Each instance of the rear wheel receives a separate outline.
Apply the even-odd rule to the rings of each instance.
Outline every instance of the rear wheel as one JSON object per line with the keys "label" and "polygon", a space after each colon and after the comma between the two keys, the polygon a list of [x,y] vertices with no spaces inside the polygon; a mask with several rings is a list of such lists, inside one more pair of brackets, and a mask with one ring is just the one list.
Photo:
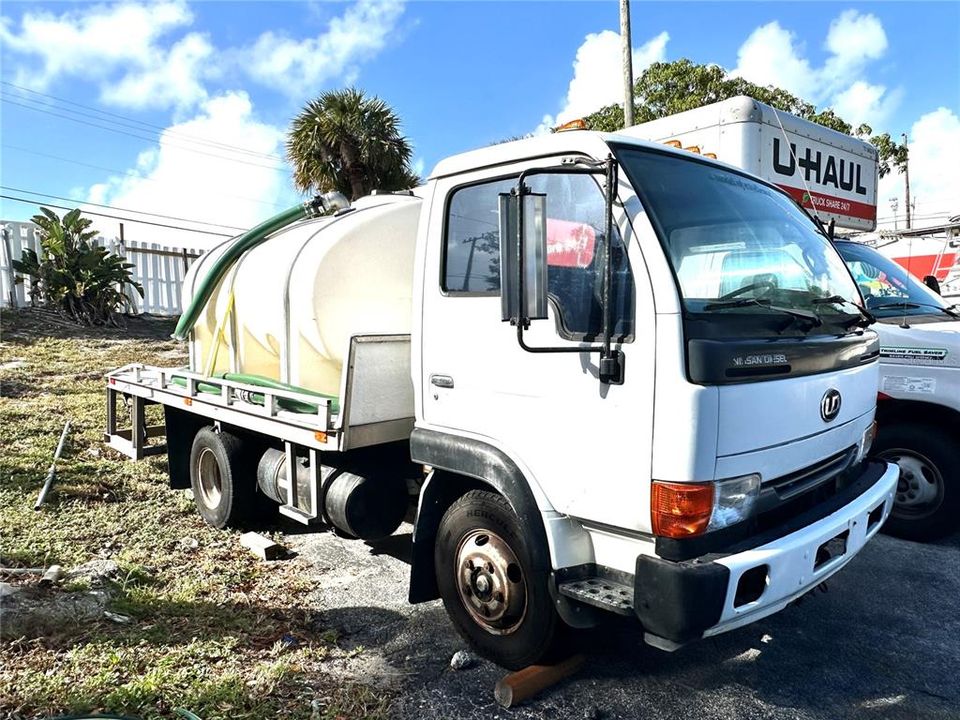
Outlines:
{"label": "rear wheel", "polygon": [[209,525],[219,528],[238,525],[249,513],[253,505],[254,484],[253,479],[245,476],[248,465],[241,440],[229,432],[218,432],[210,426],[199,429],[194,439],[190,459],[190,476],[194,500],[200,514]]}
{"label": "rear wheel", "polygon": [[436,577],[446,610],[458,631],[478,653],[509,669],[519,669],[536,662],[546,655],[553,645],[558,619],[548,590],[549,572],[533,569],[530,548],[531,539],[523,533],[519,520],[504,497],[491,492],[473,490],[454,502],[444,515],[439,526],[435,551]]}
{"label": "rear wheel", "polygon": [[910,540],[929,540],[938,538],[960,527],[960,443],[941,428],[931,425],[898,423],[880,427],[874,450],[879,457],[900,466],[900,475],[893,509],[883,531]]}

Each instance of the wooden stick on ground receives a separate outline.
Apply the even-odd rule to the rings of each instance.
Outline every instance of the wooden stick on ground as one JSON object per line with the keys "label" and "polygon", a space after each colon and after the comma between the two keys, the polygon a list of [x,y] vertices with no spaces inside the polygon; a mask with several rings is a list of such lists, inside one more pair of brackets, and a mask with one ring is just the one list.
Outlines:
{"label": "wooden stick on ground", "polygon": [[34,509],[39,510],[46,496],[53,484],[56,470],[56,463],[59,458],[64,446],[66,438],[70,428],[70,423],[68,420],[65,424],[50,467],[43,486],[36,502]]}
{"label": "wooden stick on ground", "polygon": [[533,665],[507,675],[496,684],[494,693],[497,703],[504,708],[510,708],[532,697],[547,688],[556,684],[578,671],[584,663],[585,659],[583,655],[576,654],[554,665]]}

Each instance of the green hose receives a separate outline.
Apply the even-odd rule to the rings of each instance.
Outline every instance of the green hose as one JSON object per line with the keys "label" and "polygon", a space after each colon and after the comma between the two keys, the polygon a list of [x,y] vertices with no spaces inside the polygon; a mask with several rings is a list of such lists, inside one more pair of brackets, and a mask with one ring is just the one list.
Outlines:
{"label": "green hose", "polygon": [[[222,387],[216,383],[216,379],[222,379],[266,388],[284,390],[306,394],[329,400],[330,413],[339,413],[339,399],[335,396],[330,395],[284,383],[259,375],[236,373],[221,373],[212,377],[210,381],[198,381],[196,387],[199,392],[219,395]],[[281,408],[294,412],[316,414],[319,406],[286,398],[277,398],[277,403]],[[264,398],[262,394],[252,393],[248,399],[252,402],[259,405],[264,405]],[[181,387],[187,387],[187,381],[185,377],[173,376],[171,382]]]}
{"label": "green hose", "polygon": [[260,244],[271,234],[306,217],[316,216],[321,206],[319,197],[314,200],[291,208],[267,220],[239,236],[221,256],[216,260],[206,274],[188,306],[181,315],[173,335],[175,339],[184,340],[192,329],[219,282],[232,265],[248,250]]}

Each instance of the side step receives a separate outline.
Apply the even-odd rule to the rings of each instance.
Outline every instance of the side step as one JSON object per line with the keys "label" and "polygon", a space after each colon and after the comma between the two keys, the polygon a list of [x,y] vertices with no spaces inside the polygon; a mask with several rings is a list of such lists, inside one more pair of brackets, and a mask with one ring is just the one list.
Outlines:
{"label": "side step", "polygon": [[565,582],[558,585],[558,591],[563,595],[572,599],[609,611],[622,615],[629,616],[634,615],[634,591],[631,586],[600,577],[592,577],[584,579]]}

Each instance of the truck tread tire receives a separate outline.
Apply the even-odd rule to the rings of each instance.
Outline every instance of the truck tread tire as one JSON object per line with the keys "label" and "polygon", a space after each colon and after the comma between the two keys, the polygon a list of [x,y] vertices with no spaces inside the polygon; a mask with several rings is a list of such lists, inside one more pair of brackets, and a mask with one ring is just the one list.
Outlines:
{"label": "truck tread tire", "polygon": [[897,537],[918,541],[934,540],[960,528],[960,439],[951,435],[942,428],[933,425],[920,423],[894,423],[880,426],[873,450],[874,454],[894,463],[901,454],[918,458],[921,463],[933,466],[938,475],[942,491],[928,510],[911,512],[899,511],[896,501],[889,519],[882,528],[884,532]]}
{"label": "truck tread tire", "polygon": [[[553,648],[558,626],[558,619],[548,587],[549,571],[532,570],[531,539],[525,533],[518,518],[505,498],[493,492],[472,490],[458,499],[448,508],[439,525],[434,553],[437,582],[447,612],[460,635],[467,640],[477,653],[508,669],[521,669],[544,658]],[[463,547],[475,537],[487,543],[484,537],[489,537],[491,546],[497,543],[508,545],[507,553],[512,555],[506,574],[515,588],[523,584],[525,601],[521,618],[512,624],[504,620],[509,629],[490,630],[475,619],[475,612],[467,609],[461,581]],[[504,572],[491,585],[495,590],[504,579]]]}
{"label": "truck tread tire", "polygon": [[201,516],[207,524],[217,528],[236,527],[246,520],[256,505],[254,496],[255,482],[251,477],[247,483],[242,474],[248,465],[242,442],[237,436],[225,431],[217,432],[211,425],[199,429],[193,441],[190,457],[190,480],[195,503]]}

